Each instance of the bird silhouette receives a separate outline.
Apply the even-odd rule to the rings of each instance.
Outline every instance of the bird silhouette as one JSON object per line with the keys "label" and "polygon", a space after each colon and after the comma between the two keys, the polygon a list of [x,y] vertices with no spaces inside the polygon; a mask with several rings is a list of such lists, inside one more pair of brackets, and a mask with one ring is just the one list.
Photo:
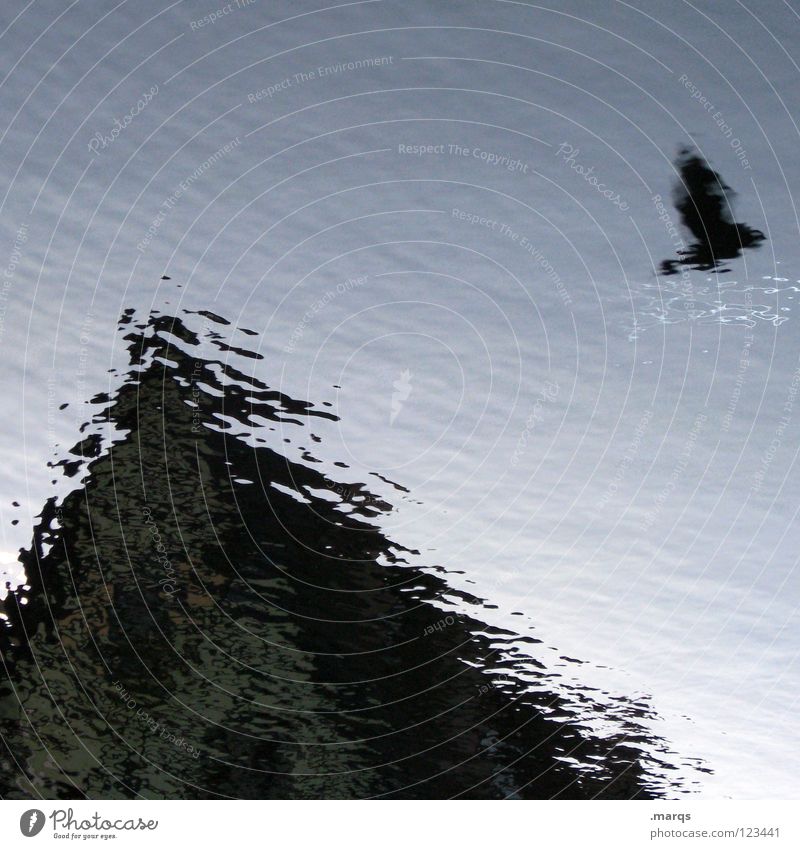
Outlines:
{"label": "bird silhouette", "polygon": [[738,257],[744,248],[755,247],[765,239],[764,233],[746,224],[735,222],[732,216],[732,201],[735,193],[698,153],[686,149],[681,151],[676,163],[680,177],[674,192],[674,202],[684,225],[696,239],[687,249],[678,252],[680,258],[665,260],[661,263],[661,272],[666,275],[676,274],[680,265],[689,265],[698,270],[708,270],[717,269],[721,261]]}

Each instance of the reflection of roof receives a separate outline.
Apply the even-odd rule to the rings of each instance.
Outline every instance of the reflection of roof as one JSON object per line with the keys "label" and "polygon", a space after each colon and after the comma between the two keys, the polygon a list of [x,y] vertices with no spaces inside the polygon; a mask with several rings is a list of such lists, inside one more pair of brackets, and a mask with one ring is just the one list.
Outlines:
{"label": "reflection of roof", "polygon": [[[301,423],[326,413],[277,393],[224,362],[203,361],[191,353],[198,338],[178,319],[155,317],[127,333],[133,370],[114,398],[97,398],[98,416],[120,436],[104,448],[93,440],[90,461],[78,460],[84,483],[58,507],[48,501],[25,564],[32,590],[11,596],[7,607],[16,639],[27,638],[27,647],[5,645],[16,695],[4,694],[6,705],[20,701],[22,713],[2,712],[0,728],[25,771],[24,781],[8,770],[0,779],[2,795],[107,796],[359,797],[386,794],[405,796],[648,796],[639,748],[647,742],[650,758],[659,745],[646,740],[637,721],[645,708],[621,704],[617,734],[600,740],[581,733],[575,708],[549,692],[543,673],[535,695],[518,690],[512,636],[441,608],[442,594],[455,595],[442,579],[404,563],[402,547],[388,540],[374,523],[375,511],[391,508],[359,484],[336,485],[321,472],[229,434],[231,421],[246,427],[259,420]],[[313,490],[337,491],[355,509],[340,511],[341,500],[317,496]],[[578,693],[575,702],[591,712],[589,693]],[[191,380],[200,362],[204,389]],[[623,732],[636,735],[629,747]]]}

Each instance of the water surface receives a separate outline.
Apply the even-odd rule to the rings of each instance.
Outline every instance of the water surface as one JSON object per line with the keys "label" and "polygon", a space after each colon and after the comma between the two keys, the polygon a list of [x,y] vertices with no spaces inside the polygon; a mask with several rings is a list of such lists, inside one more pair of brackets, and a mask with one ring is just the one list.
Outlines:
{"label": "water surface", "polygon": [[[274,496],[300,513],[367,522],[374,548],[348,547],[338,530],[329,544],[368,565],[345,578],[374,588],[406,568],[415,591],[381,590],[376,610],[405,610],[417,592],[420,609],[398,644],[452,613],[460,624],[408,645],[466,646],[434,682],[473,663],[472,684],[492,676],[493,663],[479,661],[497,629],[530,659],[505,669],[510,697],[486,694],[498,706],[532,690],[580,713],[582,745],[595,746],[606,788],[677,795],[793,797],[797,792],[797,392],[800,363],[795,304],[798,290],[797,15],[787,4],[559,3],[556,8],[516,2],[252,3],[199,26],[210,7],[150,2],[66,6],[50,1],[0,12],[3,179],[0,220],[5,251],[0,349],[8,409],[0,442],[4,582],[30,587],[31,621],[47,622],[32,533],[37,528],[55,596],[79,597],[68,575],[81,576],[91,629],[66,605],[77,641],[104,631],[123,669],[129,659],[102,576],[111,569],[138,641],[161,640],[148,611],[183,640],[194,670],[245,663],[261,674],[265,657],[229,624],[199,621],[194,639],[154,585],[141,597],[133,576],[156,569],[142,512],[146,494],[171,552],[185,549],[180,517],[194,526],[187,545],[241,552],[244,583],[274,580],[274,601],[291,595],[301,614],[318,597],[301,556],[293,566],[310,595],[266,569],[254,527]],[[139,411],[153,432],[88,422],[124,395],[131,355],[117,320],[129,308],[146,336],[151,314],[195,323],[204,362],[228,363],[268,388],[277,418],[241,418],[250,401],[220,371],[201,391],[225,400],[226,447],[214,436],[213,458],[230,448],[250,484],[230,482],[218,459],[199,467],[190,425],[162,423],[157,404]],[[260,636],[313,651],[316,659],[282,657],[287,678],[312,681],[322,709],[347,710],[363,702],[318,688],[338,675],[311,634],[244,589],[223,556],[187,558],[215,588],[198,593],[212,618],[230,591],[232,610]],[[53,755],[27,741],[7,773],[40,782],[41,792],[129,792],[86,771],[86,752],[45,709]],[[81,682],[100,676],[98,717],[115,707],[127,741],[137,725],[113,692],[122,671],[82,649]],[[490,756],[432,792],[516,793],[532,773],[491,781]],[[697,156],[699,184],[712,199],[698,223],[674,193],[686,150]],[[529,792],[593,794],[586,754]],[[131,661],[126,687],[168,728],[160,684]],[[434,775],[428,764],[341,791],[365,796]],[[83,569],[67,570],[46,522],[60,508]],[[620,783],[610,739],[639,733],[642,753]],[[233,703],[195,684],[183,697],[189,712],[205,704],[213,721]],[[383,631],[355,638],[335,628],[334,654],[391,645]],[[303,481],[295,487],[286,477],[252,477],[262,455]],[[377,764],[384,744],[364,744],[339,763]],[[86,745],[121,758],[99,719]],[[97,463],[88,474],[69,452],[80,436]],[[219,497],[220,540],[204,512],[203,493]],[[159,449],[151,495],[137,459]],[[184,497],[172,505],[165,475],[185,471]],[[330,740],[379,739],[356,723]],[[490,712],[470,707],[455,728],[486,722]],[[200,750],[218,752],[223,738],[195,732]],[[545,747],[548,765],[564,764],[564,741]],[[225,793],[245,792],[240,758]],[[293,758],[278,771],[329,772]],[[183,378],[191,402],[191,367],[165,364]],[[96,531],[103,553],[97,565],[86,552]],[[156,773],[131,766],[151,794]],[[131,481],[118,511],[112,482]],[[187,686],[195,674],[177,665],[168,673]],[[257,701],[269,691],[262,682],[240,692]],[[576,707],[589,692],[593,722]],[[198,771],[198,787],[226,787]],[[188,756],[186,777],[208,764]],[[336,587],[329,563],[319,585]],[[40,673],[21,675],[36,692]],[[528,751],[539,732],[513,745]]]}

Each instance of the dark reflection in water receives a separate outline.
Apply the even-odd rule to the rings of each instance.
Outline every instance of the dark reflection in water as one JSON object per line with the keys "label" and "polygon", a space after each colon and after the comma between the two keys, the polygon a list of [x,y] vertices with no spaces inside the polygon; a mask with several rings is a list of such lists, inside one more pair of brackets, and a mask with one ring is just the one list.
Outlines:
{"label": "dark reflection in water", "polygon": [[664,260],[661,265],[662,273],[668,275],[677,274],[679,265],[691,266],[697,270],[717,270],[721,261],[739,257],[743,249],[758,246],[765,238],[764,234],[746,224],[734,222],[732,214],[732,201],[735,193],[697,152],[686,149],[682,151],[676,162],[680,177],[674,193],[674,202],[684,224],[696,240],[687,249],[679,252],[680,259]]}
{"label": "dark reflection in water", "polygon": [[[273,427],[292,423],[313,442],[310,425],[333,414],[282,395],[223,361],[198,357],[201,341],[230,351],[219,330],[228,322],[207,312],[203,332],[189,329],[193,320],[153,315],[140,325],[129,310],[121,320],[133,366],[115,395],[93,398],[96,412],[62,469],[81,485],[62,501],[45,504],[31,549],[21,555],[29,583],[8,594],[0,637],[5,673],[0,690],[0,730],[4,739],[0,791],[5,798],[314,797],[650,797],[664,787],[666,749],[642,730],[647,705],[617,698],[610,733],[591,735],[583,718],[605,710],[587,688],[555,696],[547,683],[556,677],[524,654],[525,641],[457,612],[442,599],[458,597],[441,577],[408,564],[410,553],[384,536],[374,522],[391,507],[360,484],[340,483],[325,476],[307,450],[303,466],[258,440]],[[479,602],[460,596],[462,606]]]}

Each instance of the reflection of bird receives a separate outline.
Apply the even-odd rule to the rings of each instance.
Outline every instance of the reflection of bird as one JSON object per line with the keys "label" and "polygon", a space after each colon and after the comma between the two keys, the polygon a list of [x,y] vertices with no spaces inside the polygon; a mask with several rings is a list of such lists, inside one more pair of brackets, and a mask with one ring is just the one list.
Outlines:
{"label": "reflection of bird", "polygon": [[734,221],[731,212],[731,201],[735,193],[699,154],[684,149],[677,160],[681,180],[674,194],[674,203],[681,216],[683,223],[697,240],[686,251],[680,251],[681,260],[665,260],[661,267],[664,274],[675,274],[677,264],[692,265],[701,270],[709,270],[717,267],[720,260],[738,257],[743,249],[754,246],[765,239],[763,232]]}
{"label": "reflection of bird", "polygon": [[33,830],[38,820],[38,811],[32,811],[29,820],[29,824],[28,831],[30,834]]}

